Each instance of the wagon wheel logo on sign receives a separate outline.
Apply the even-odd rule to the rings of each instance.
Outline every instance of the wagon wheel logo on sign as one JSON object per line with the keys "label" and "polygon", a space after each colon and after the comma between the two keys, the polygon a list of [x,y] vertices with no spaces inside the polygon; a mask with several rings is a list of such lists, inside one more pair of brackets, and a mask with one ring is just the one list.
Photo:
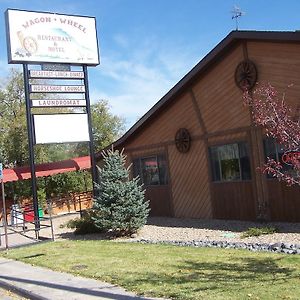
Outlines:
{"label": "wagon wheel logo on sign", "polygon": [[38,49],[38,45],[36,39],[30,36],[23,37],[25,36],[23,34],[20,30],[17,34],[21,45],[22,45],[22,48],[26,50],[30,55],[34,54]]}

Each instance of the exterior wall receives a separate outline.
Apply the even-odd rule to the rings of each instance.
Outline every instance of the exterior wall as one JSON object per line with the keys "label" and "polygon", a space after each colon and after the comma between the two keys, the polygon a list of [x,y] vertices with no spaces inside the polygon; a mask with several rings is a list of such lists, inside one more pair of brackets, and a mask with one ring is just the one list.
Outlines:
{"label": "exterior wall", "polygon": [[242,98],[242,92],[235,84],[234,75],[236,66],[244,59],[242,46],[237,47],[225,57],[199,80],[193,87],[193,91],[203,119],[207,132],[212,133],[220,131],[224,131],[237,128],[251,125],[249,110],[243,105]]}
{"label": "exterior wall", "polygon": [[[145,192],[145,199],[150,201],[150,215],[155,216],[173,216],[172,197],[170,188],[170,184],[166,185],[148,186]],[[151,156],[153,155],[164,154],[167,158],[166,147],[148,147],[150,148],[145,148],[141,150],[130,150],[130,148],[126,148],[126,152],[128,160],[131,164],[134,158]]]}
{"label": "exterior wall", "polygon": [[251,138],[249,134],[250,128],[246,131],[225,135],[213,136],[207,140],[209,146],[221,145],[239,142],[247,142],[249,152],[251,169],[251,180],[236,181],[230,182],[212,182],[211,185],[212,192],[213,214],[214,218],[221,219],[227,219],[256,220],[257,211],[257,202],[255,180],[256,169],[253,163],[253,154],[251,150]]}
{"label": "exterior wall", "polygon": [[[169,215],[179,217],[211,218],[212,217],[208,179],[208,167],[204,144],[199,139],[204,133],[202,127],[200,127],[198,118],[191,93],[187,92],[180,96],[149,125],[131,141],[125,146],[125,150],[131,161],[135,157],[141,157],[163,152],[167,155],[169,170],[169,185],[165,189],[153,186],[147,188],[146,195],[152,204],[152,208],[157,214],[157,209],[158,201],[164,207],[162,215],[166,215],[166,201],[168,201],[170,209]],[[175,146],[175,137],[176,131],[180,128],[187,128],[192,136],[192,142],[190,151],[185,154],[179,153]],[[186,166],[192,166],[192,169],[187,169]]]}
{"label": "exterior wall", "polygon": [[[168,105],[153,116],[151,122],[147,122],[141,129],[128,139],[124,145],[130,161],[135,157],[140,157],[164,152],[168,160],[170,183],[163,188],[151,187],[147,188],[147,195],[152,199],[156,199],[155,208],[164,210],[169,207],[169,215],[179,217],[255,220],[261,214],[263,208],[268,217],[273,220],[286,220],[300,221],[300,205],[298,188],[288,188],[274,180],[267,180],[265,176],[255,169],[264,162],[263,136],[260,129],[255,128],[252,124],[249,108],[245,107],[242,100],[242,91],[235,85],[234,75],[236,67],[240,61],[248,58],[256,64],[258,72],[258,83],[269,82],[281,91],[287,91],[287,102],[295,107],[299,107],[300,81],[299,73],[300,69],[300,45],[289,43],[280,43],[247,41],[240,43],[232,48],[226,55],[222,54],[216,63],[198,77],[176,98],[170,99]],[[210,146],[229,144],[244,140],[248,144],[251,167],[251,180],[228,182],[212,182],[210,172],[210,163],[208,151]],[[174,142],[175,133],[180,128],[185,128],[189,130],[192,140],[190,151],[184,154],[178,152]],[[158,202],[164,200],[168,203],[163,205]],[[293,84],[292,89],[287,89],[289,84]]]}
{"label": "exterior wall", "polygon": [[287,187],[284,183],[280,183],[276,180],[272,179],[267,179],[268,193],[268,205],[270,212],[270,216],[271,220],[276,221],[280,221],[299,222],[300,220],[300,186],[295,186]]}
{"label": "exterior wall", "polygon": [[279,97],[281,97],[281,93],[285,93],[285,98],[288,104],[298,107],[300,106],[299,100],[300,88],[300,79],[299,75],[300,69],[300,44],[292,43],[277,43],[255,42],[247,42],[248,57],[256,63],[258,71],[258,83],[271,83],[279,92]]}
{"label": "exterior wall", "polygon": [[201,128],[199,127],[198,122],[197,115],[194,109],[190,94],[187,92],[182,95],[178,98],[173,100],[171,104],[154,119],[149,125],[136,135],[134,139],[130,141],[126,145],[126,149],[129,150],[129,149],[143,146],[147,146],[148,149],[152,145],[160,144],[165,143],[170,144],[174,142],[175,135],[178,128],[182,127],[187,128],[190,132],[192,136],[197,136],[202,134]]}
{"label": "exterior wall", "polygon": [[174,144],[169,148],[170,171],[172,178],[172,189],[174,212],[174,216],[178,217],[207,218],[212,218],[212,207],[210,199],[210,189],[208,175],[208,162],[206,154],[206,146],[203,140],[192,141],[190,152],[185,154],[179,153]]}
{"label": "exterior wall", "polygon": [[[158,153],[164,148],[168,157],[170,181],[169,186],[169,198],[171,215],[178,217],[207,218],[225,217],[212,208],[220,202],[216,193],[220,187],[213,184],[209,176],[210,170],[210,163],[208,155],[208,146],[216,144],[229,143],[245,137],[250,125],[250,117],[249,110],[242,105],[241,92],[235,85],[233,74],[236,66],[243,58],[243,49],[240,45],[225,57],[208,72],[176,99],[149,124],[139,133],[125,145],[125,150],[129,155],[131,161],[135,157]],[[183,154],[177,151],[174,141],[175,132],[180,128],[187,128],[191,134],[192,139],[190,152]],[[244,190],[245,184],[236,183],[233,194],[236,200],[245,190],[250,199],[247,203],[249,211],[254,211],[254,200],[248,192],[252,187],[251,181]],[[232,207],[233,200],[227,203],[229,208],[237,219],[244,218],[241,214],[237,204]],[[159,196],[157,192],[158,187],[149,187],[146,194],[152,201]],[[161,196],[159,201],[166,201],[166,193]],[[228,188],[231,192],[230,183],[226,183]]]}
{"label": "exterior wall", "polygon": [[[300,43],[286,43],[258,42],[252,41],[247,43],[247,51],[249,58],[256,64],[258,72],[258,82],[260,85],[269,83],[277,89],[279,99],[284,96],[287,104],[295,109],[299,113],[300,104],[299,100],[300,90],[300,79],[299,75],[300,69]],[[299,187],[287,187],[285,183],[280,182],[276,179],[267,179],[266,176],[256,173],[256,177],[260,180],[257,181],[258,202],[262,204],[266,215],[270,220],[279,221],[300,221],[300,214]],[[260,132],[253,132],[252,137],[253,145],[256,157],[256,166],[261,165],[264,161],[262,141],[264,137]],[[265,55],[270,53],[273,55]]]}

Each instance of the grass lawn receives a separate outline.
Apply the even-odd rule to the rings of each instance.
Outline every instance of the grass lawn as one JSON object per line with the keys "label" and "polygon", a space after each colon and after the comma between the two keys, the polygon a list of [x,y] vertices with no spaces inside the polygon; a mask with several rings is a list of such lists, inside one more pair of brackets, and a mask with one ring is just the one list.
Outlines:
{"label": "grass lawn", "polygon": [[117,284],[127,289],[144,295],[177,299],[289,299],[300,299],[300,255],[284,255],[261,252],[257,253],[243,250],[233,250],[206,248],[181,247],[168,245],[150,245],[131,243],[119,243],[111,241],[72,240],[68,241],[64,240],[11,250],[6,255],[3,251],[0,255],[35,265],[47,267],[51,269],[76,274]]}

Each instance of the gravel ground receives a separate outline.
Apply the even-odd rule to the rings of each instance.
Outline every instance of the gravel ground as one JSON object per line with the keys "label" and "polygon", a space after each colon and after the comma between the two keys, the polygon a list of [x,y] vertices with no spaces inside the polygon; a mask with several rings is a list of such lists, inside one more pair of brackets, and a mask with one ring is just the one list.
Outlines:
{"label": "gravel ground", "polygon": [[[157,241],[194,241],[192,240],[213,241],[241,242],[248,243],[268,243],[270,244],[280,242],[294,244],[300,244],[300,223],[261,223],[236,221],[214,220],[184,219],[172,218],[151,218],[146,226],[143,227],[136,238],[137,239],[141,239]],[[241,234],[249,228],[252,227],[265,227],[268,226],[278,228],[278,233],[263,235],[256,237],[241,238]]]}
{"label": "gravel ground", "polygon": [[[265,223],[238,221],[212,220],[189,219],[173,218],[152,217],[144,227],[130,240],[137,241],[142,239],[146,240],[150,240],[154,242],[165,241],[182,241],[186,242],[195,240],[198,241],[223,241],[232,242],[255,243],[266,243],[270,244],[277,243],[300,244],[300,223],[278,223],[280,222]],[[54,219],[54,230],[56,239],[67,238],[102,239],[103,235],[88,235],[75,237],[72,229],[65,228],[60,228],[60,224],[64,224],[68,220],[74,218],[79,215],[68,215]],[[241,233],[252,227],[265,227],[268,226],[278,228],[278,233],[263,235],[257,237],[241,238]]]}

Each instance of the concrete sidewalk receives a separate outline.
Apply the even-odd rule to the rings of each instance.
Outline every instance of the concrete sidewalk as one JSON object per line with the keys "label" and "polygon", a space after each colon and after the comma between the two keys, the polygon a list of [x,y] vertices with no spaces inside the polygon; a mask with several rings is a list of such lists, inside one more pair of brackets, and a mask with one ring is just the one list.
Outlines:
{"label": "concrete sidewalk", "polygon": [[154,299],[152,298],[145,298],[137,296],[114,285],[87,278],[77,277],[70,274],[57,272],[44,268],[32,266],[24,263],[2,258],[0,256],[0,287],[12,290],[22,296],[33,300],[37,299],[66,300],[64,299],[73,300],[106,299],[126,300],[141,299]]}

